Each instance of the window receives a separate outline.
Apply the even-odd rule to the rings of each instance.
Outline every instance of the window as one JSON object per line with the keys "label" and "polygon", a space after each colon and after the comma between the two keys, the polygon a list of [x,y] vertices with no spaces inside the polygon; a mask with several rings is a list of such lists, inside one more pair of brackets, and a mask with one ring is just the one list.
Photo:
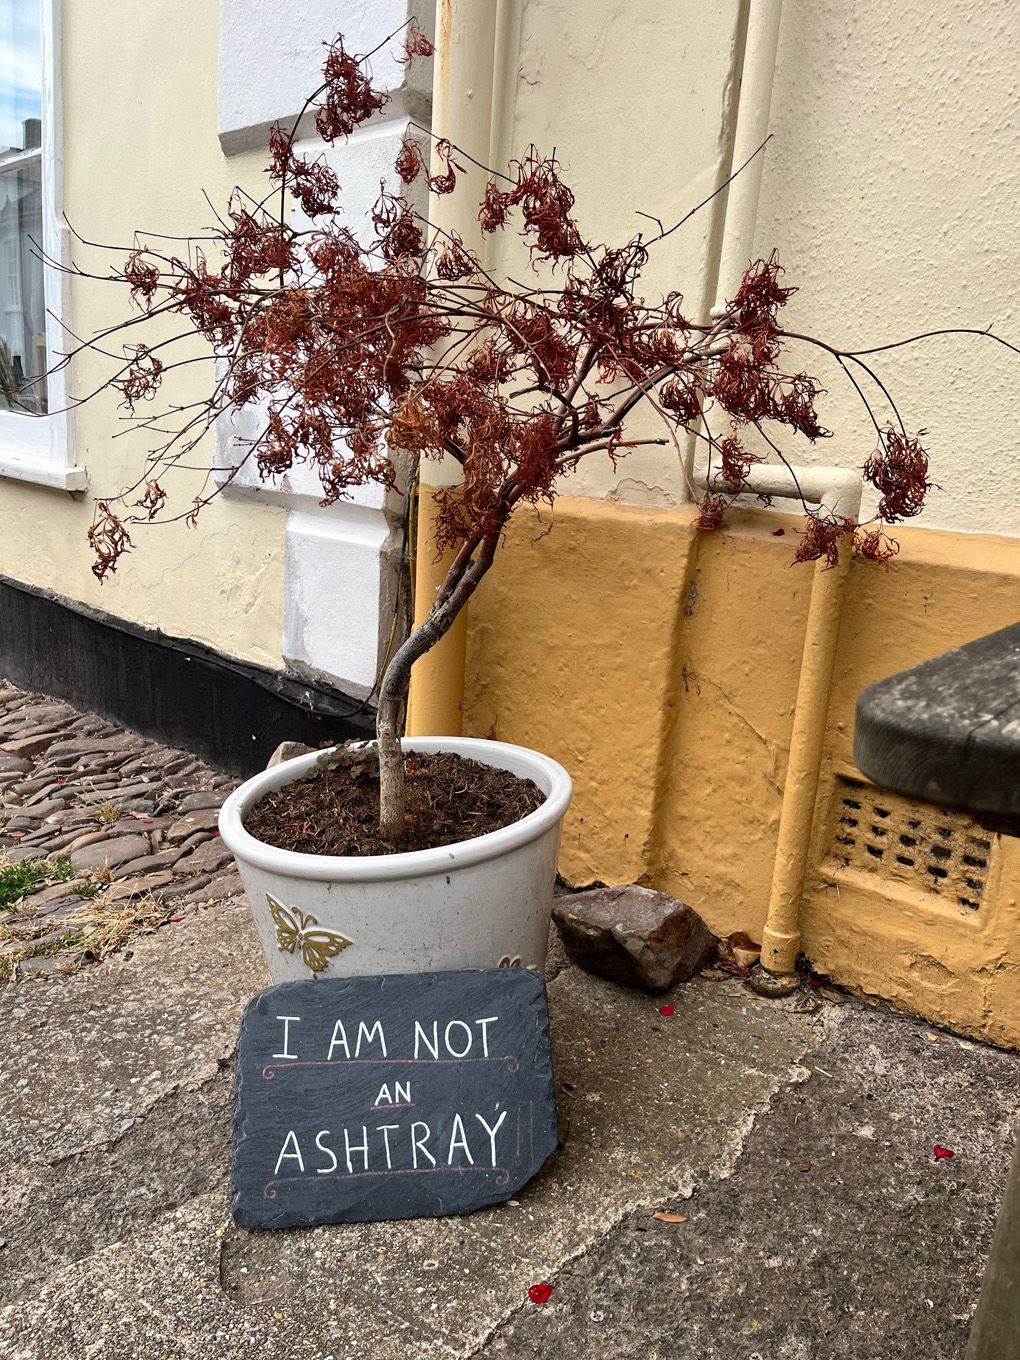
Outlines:
{"label": "window", "polygon": [[41,9],[23,0],[0,0],[0,61],[4,70],[0,95],[0,323],[0,408],[41,414],[46,412],[46,353],[43,267],[37,251],[42,239],[42,90]]}
{"label": "window", "polygon": [[65,258],[64,232],[58,224],[60,139],[57,43],[61,0],[0,0],[0,474],[73,490],[84,488],[84,470],[73,466],[65,373],[46,374],[63,345],[59,318],[66,314],[66,281],[59,271],[44,265],[42,257]]}

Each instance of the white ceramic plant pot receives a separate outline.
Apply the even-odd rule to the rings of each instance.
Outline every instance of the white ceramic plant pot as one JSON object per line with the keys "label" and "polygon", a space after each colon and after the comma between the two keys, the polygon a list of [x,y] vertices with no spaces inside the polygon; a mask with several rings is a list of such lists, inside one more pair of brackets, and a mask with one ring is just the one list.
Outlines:
{"label": "white ceramic plant pot", "polygon": [[242,826],[247,811],[265,795],[303,776],[319,756],[318,751],[270,768],[242,784],[224,803],[218,820],[222,839],[235,856],[274,984],[301,978],[392,974],[506,966],[544,967],[562,820],[573,792],[570,777],[558,763],[526,748],[485,740],[461,738],[404,739],[403,750],[424,753],[448,751],[533,780],[546,797],[540,808],[510,826],[452,845],[409,853],[362,857],[319,856],[280,849],[255,839]]}

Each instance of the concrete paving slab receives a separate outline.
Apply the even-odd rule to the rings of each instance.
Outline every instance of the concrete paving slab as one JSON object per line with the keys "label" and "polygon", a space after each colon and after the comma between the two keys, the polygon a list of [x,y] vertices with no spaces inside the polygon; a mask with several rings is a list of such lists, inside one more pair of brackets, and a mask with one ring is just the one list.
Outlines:
{"label": "concrete paving slab", "polygon": [[[586,1255],[561,1270],[549,1302],[541,1308],[524,1305],[495,1332],[479,1353],[494,1360],[549,1358],[640,1360],[962,1360],[1020,1115],[1019,1058],[930,1029],[918,1022],[852,1003],[819,1032],[819,1042],[803,1057],[810,1079],[783,1087],[747,1139],[732,1178],[700,1183],[692,1197],[669,1206],[689,1221],[673,1225],[655,1221],[647,1211],[632,1211]],[[935,1160],[936,1142],[956,1155]]]}
{"label": "concrete paving slab", "polygon": [[[499,1360],[593,1360],[610,1352],[625,1360],[960,1360],[1017,1123],[1020,1059],[854,1002],[835,1006],[814,990],[777,1004],[752,996],[736,981],[695,979],[664,996],[645,996],[583,973],[555,953],[549,989],[558,1098],[570,1124],[566,1144],[514,1202],[461,1218],[258,1233],[236,1228],[227,1210],[233,1047],[243,1005],[267,980],[246,906],[226,902],[137,941],[129,955],[68,977],[17,983],[0,998],[5,1045],[0,1092],[0,1355],[13,1360],[227,1360],[256,1354],[274,1360],[424,1360],[480,1354]],[[527,1288],[544,1280],[553,1286],[548,1304],[531,1304]],[[689,1221],[666,1225],[651,1215],[669,1209]],[[957,1155],[935,1162],[936,1141]]]}
{"label": "concrete paving slab", "polygon": [[29,1157],[49,1163],[120,1136],[167,1094],[179,1087],[196,1087],[216,1073],[218,1061],[231,1056],[244,1000],[269,980],[245,904],[225,904],[141,938],[128,953],[67,976],[9,987],[0,997],[0,1027],[5,1039],[0,1066],[0,1166]]}
{"label": "concrete paving slab", "polygon": [[[225,1069],[243,1002],[262,984],[247,916],[226,904],[147,939],[126,963],[57,983],[19,986],[8,999],[10,1022],[24,1047],[28,1085],[7,1097],[9,1185],[21,1188],[7,1234],[6,1308],[0,1316],[0,1352],[22,1360],[99,1355],[111,1360],[251,1355],[377,1358],[460,1355],[482,1344],[526,1299],[529,1286],[556,1274],[627,1217],[731,1170],[752,1120],[782,1085],[804,1078],[799,1063],[824,1018],[768,1005],[734,987],[698,980],[654,999],[565,967],[549,985],[556,1071],[570,1128],[565,1146],[513,1203],[460,1218],[254,1234],[237,1228],[228,1216],[229,1094]],[[70,1053],[63,1082],[49,1069]],[[53,1216],[68,1225],[53,1246]],[[657,1010],[670,999],[677,1011],[667,1020]]]}

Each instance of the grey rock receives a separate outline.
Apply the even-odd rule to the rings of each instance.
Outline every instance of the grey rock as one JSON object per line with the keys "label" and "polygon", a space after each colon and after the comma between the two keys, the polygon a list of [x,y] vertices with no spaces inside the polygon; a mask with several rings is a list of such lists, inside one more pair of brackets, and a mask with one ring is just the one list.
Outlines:
{"label": "grey rock", "polygon": [[10,863],[22,862],[26,860],[42,858],[39,847],[32,846],[5,845],[2,852]]}
{"label": "grey rock", "polygon": [[89,831],[78,829],[73,839],[68,842],[68,849],[71,853],[100,842],[107,842],[110,838],[106,829]]}
{"label": "grey rock", "polygon": [[[154,900],[161,902],[165,900],[177,898],[192,897],[212,882],[213,874],[204,874],[187,880],[182,880],[178,878],[170,884],[151,894]],[[206,900],[203,896],[202,901]]]}
{"label": "grey rock", "polygon": [[0,750],[8,754],[26,759],[31,756],[39,754],[58,738],[58,732],[51,731],[44,733],[13,740],[0,745]]}
{"label": "grey rock", "polygon": [[135,835],[114,838],[89,845],[71,853],[69,857],[75,870],[88,869],[114,868],[123,864],[149,855],[150,849],[145,837]]}
{"label": "grey rock", "polygon": [[172,884],[176,884],[176,890],[180,891],[180,884],[169,870],[153,873],[138,877],[132,877],[116,882],[106,895],[110,902],[126,901],[132,898],[148,896]]}
{"label": "grey rock", "polygon": [[77,840],[82,838],[82,825],[74,825],[71,829],[58,832],[53,829],[48,829],[45,838],[45,854],[51,854],[62,853]]}
{"label": "grey rock", "polygon": [[76,895],[69,895],[49,901],[35,912],[36,919],[49,921],[63,919],[81,912],[86,900]]}
{"label": "grey rock", "polygon": [[214,838],[196,847],[177,861],[175,872],[179,874],[192,873],[212,873],[233,861],[233,855],[218,837]]}
{"label": "grey rock", "polygon": [[207,809],[218,809],[228,796],[229,789],[198,792],[188,795],[181,801],[179,810],[182,815]]}
{"label": "grey rock", "polygon": [[167,833],[167,840],[172,843],[184,841],[191,838],[197,832],[204,831],[211,832],[216,830],[218,825],[218,806],[192,810],[170,827]]}
{"label": "grey rock", "polygon": [[[211,879],[195,880],[196,885],[182,900],[183,906],[206,906],[226,898],[240,896],[244,891],[239,875],[233,873]],[[191,888],[190,882],[183,887]]]}
{"label": "grey rock", "polygon": [[169,868],[179,857],[180,852],[176,849],[149,855],[126,863],[117,868],[114,875],[115,879],[128,879],[139,875],[153,873]]}
{"label": "grey rock", "polygon": [[284,741],[275,750],[267,763],[267,768],[271,768],[284,762],[311,752],[315,749],[297,741]]}
{"label": "grey rock", "polygon": [[40,955],[19,961],[18,967],[19,974],[32,974],[44,976],[54,972],[59,961],[58,957],[53,955]]}
{"label": "grey rock", "polygon": [[36,802],[30,802],[24,805],[20,811],[20,815],[36,818],[41,821],[53,815],[65,811],[67,799],[49,798]]}
{"label": "grey rock", "polygon": [[559,898],[554,902],[553,916],[568,956],[579,966],[625,984],[651,991],[663,991],[697,972],[716,942],[700,917],[690,907],[669,895],[633,885],[618,887],[600,888]]}
{"label": "grey rock", "polygon": [[29,904],[32,908],[39,907],[74,893],[76,889],[84,884],[84,879],[78,878],[56,884],[31,894]]}
{"label": "grey rock", "polygon": [[216,877],[209,885],[208,892],[208,898],[221,899],[241,895],[244,890],[240,876],[235,872]]}
{"label": "grey rock", "polygon": [[213,831],[200,831],[192,834],[177,847],[181,855],[214,838],[215,834]]}
{"label": "grey rock", "polygon": [[34,831],[40,828],[41,818],[34,817],[29,815],[19,814],[10,818],[6,824],[6,828],[8,832],[21,831]]}
{"label": "grey rock", "polygon": [[32,761],[6,752],[0,752],[0,772],[7,773],[24,773],[32,769]]}

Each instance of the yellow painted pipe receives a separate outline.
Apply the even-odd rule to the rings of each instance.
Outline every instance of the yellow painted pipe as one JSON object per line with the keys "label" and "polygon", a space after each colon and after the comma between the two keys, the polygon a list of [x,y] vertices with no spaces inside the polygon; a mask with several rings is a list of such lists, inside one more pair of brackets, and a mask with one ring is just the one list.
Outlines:
{"label": "yellow painted pipe", "polygon": [[800,917],[819,775],[845,592],[853,551],[847,537],[841,545],[838,565],[829,569],[822,558],[815,566],[811,593],[768,911],[762,938],[761,965],[779,987],[795,984],[795,967],[800,941]]}
{"label": "yellow painted pipe", "polygon": [[[408,736],[462,735],[462,726],[467,625],[467,611],[465,607],[441,641],[415,663],[412,674],[405,728]],[[414,610],[413,626],[416,630],[427,616],[452,559],[450,552],[437,560],[434,534],[436,507],[432,488],[423,484],[418,488]]]}
{"label": "yellow painted pipe", "polygon": [[[493,0],[438,0],[433,95],[432,130],[437,139],[444,136],[484,166],[490,151],[498,4]],[[406,724],[408,736],[460,735],[462,730],[467,613],[464,608],[448,634],[413,666]],[[453,554],[436,561],[434,489],[459,482],[461,469],[453,459],[424,462],[420,470],[415,568],[415,628],[426,618]],[[438,231],[457,232],[467,246],[481,253],[484,245],[477,215],[486,180],[485,172],[467,162],[455,193],[448,196],[431,195],[429,211],[430,223]],[[433,172],[445,171],[445,165],[433,158]]]}

